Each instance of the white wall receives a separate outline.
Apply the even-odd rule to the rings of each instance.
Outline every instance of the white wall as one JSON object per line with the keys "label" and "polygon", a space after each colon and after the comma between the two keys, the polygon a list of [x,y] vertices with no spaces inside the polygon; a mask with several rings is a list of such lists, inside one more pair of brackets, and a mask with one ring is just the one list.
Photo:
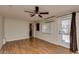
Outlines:
{"label": "white wall", "polygon": [[29,37],[29,23],[31,23],[31,22],[23,20],[16,19],[8,18],[1,16],[0,19],[0,49],[4,43],[4,42],[17,40],[24,39],[30,38]]}
{"label": "white wall", "polygon": [[0,49],[1,47],[4,43],[4,42],[17,40],[24,39],[30,38],[29,37],[29,23],[30,23],[32,22],[23,20],[15,19],[4,17],[1,16],[0,19]]}
{"label": "white wall", "polygon": [[78,50],[79,52],[79,13],[77,13],[76,16],[76,20],[77,32],[77,40]]}
{"label": "white wall", "polygon": [[5,35],[6,41],[12,41],[16,40],[21,39],[29,38],[29,22],[23,21],[25,20],[20,20],[8,18],[5,18]]}
{"label": "white wall", "polygon": [[40,31],[36,31],[35,29],[35,37],[42,39],[51,43],[58,44],[58,32],[59,34],[58,27],[58,22],[56,18],[52,19],[55,21],[53,22],[51,22],[51,32],[53,33],[49,34],[43,33],[41,30],[41,23],[42,25],[43,21],[40,22]]}

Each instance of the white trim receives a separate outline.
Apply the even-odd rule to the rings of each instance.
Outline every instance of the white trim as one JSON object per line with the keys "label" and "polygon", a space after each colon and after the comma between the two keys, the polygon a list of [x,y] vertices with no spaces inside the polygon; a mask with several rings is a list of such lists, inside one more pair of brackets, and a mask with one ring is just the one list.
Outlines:
{"label": "white trim", "polygon": [[25,37],[21,37],[19,38],[11,39],[7,40],[6,38],[6,42],[13,41],[25,39],[29,39]]}

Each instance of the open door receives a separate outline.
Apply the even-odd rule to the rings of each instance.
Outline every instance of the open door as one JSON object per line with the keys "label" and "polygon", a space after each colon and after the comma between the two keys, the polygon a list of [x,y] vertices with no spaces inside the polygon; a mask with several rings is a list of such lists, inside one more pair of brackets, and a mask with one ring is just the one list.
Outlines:
{"label": "open door", "polygon": [[33,26],[31,22],[29,25],[29,36],[31,40],[33,36],[33,31],[32,26]]}

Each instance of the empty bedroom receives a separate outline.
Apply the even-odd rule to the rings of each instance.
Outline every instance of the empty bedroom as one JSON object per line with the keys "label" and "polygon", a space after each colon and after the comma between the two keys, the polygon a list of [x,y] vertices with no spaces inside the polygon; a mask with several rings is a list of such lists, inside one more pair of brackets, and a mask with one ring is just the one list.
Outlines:
{"label": "empty bedroom", "polygon": [[79,52],[79,5],[0,5],[0,54],[73,54],[71,53],[78,54]]}

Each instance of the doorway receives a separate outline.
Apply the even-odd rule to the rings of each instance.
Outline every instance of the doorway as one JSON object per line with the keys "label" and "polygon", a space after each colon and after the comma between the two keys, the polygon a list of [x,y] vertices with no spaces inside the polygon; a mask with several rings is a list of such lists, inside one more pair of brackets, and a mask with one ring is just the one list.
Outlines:
{"label": "doorway", "polygon": [[31,22],[29,25],[29,38],[32,39],[33,35],[33,28],[32,30],[33,24]]}

